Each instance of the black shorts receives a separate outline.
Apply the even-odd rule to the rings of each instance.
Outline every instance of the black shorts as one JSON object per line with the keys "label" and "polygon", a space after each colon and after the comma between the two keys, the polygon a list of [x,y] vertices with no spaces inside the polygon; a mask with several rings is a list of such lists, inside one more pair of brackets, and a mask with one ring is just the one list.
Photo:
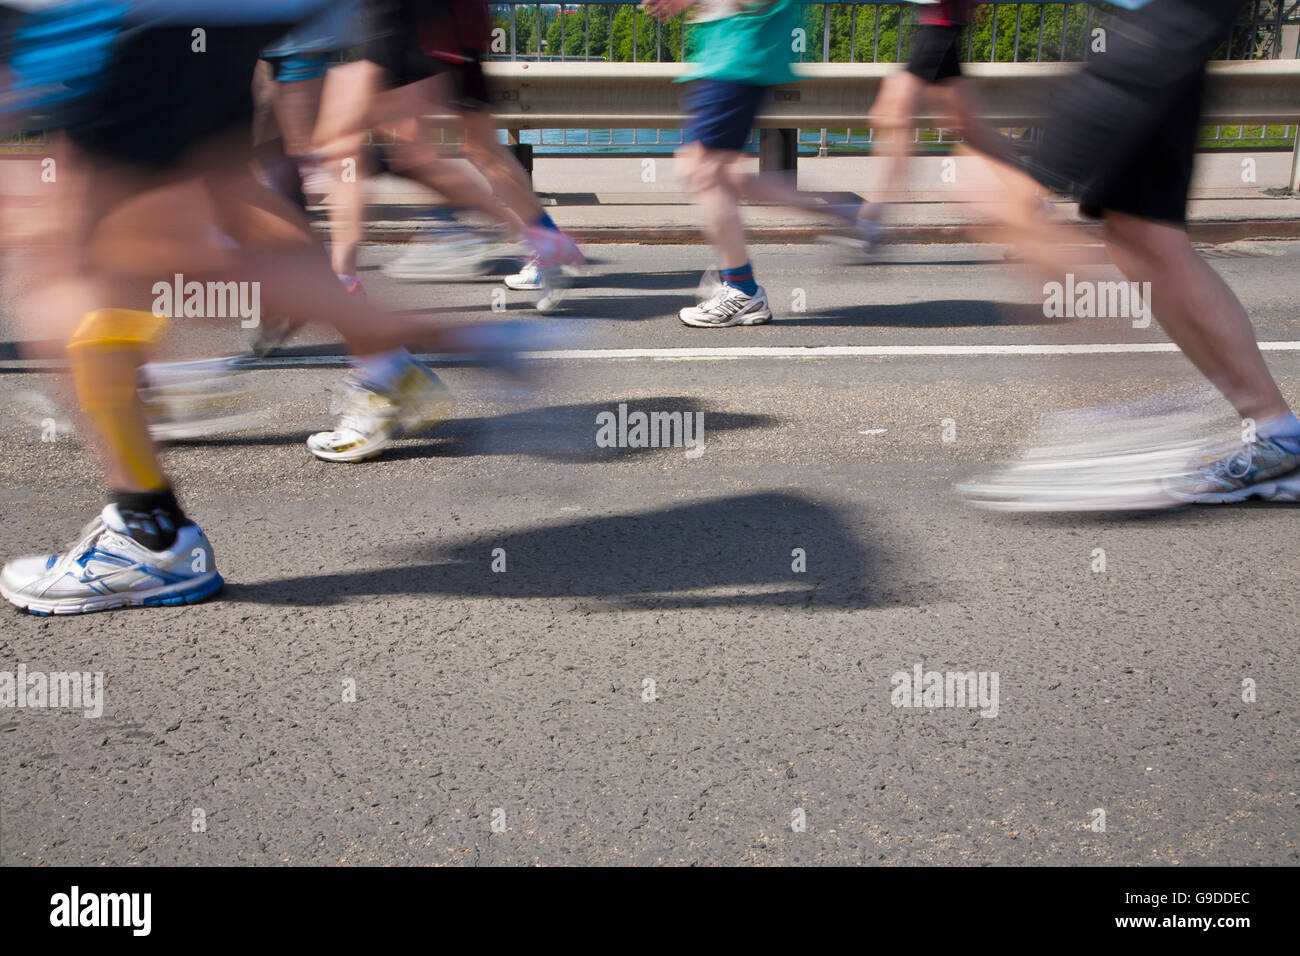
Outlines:
{"label": "black shorts", "polygon": [[443,67],[449,72],[453,86],[453,95],[452,106],[459,112],[476,112],[488,110],[491,104],[491,93],[480,60],[476,57],[467,57],[463,61],[454,63],[441,61]]}
{"label": "black shorts", "polygon": [[[364,58],[384,69],[392,86],[404,86],[444,73],[448,73],[452,84],[451,106],[458,111],[473,111],[487,109],[492,99],[480,60],[480,50],[459,47],[454,55],[439,57],[425,53],[421,45],[421,32],[454,33],[455,6],[445,0],[367,0],[367,37],[363,52]],[[430,30],[436,22],[447,28],[441,31]]]}
{"label": "black shorts", "polygon": [[958,51],[960,37],[963,27],[959,25],[944,25],[922,24],[906,70],[928,83],[936,83],[962,75]]}
{"label": "black shorts", "polygon": [[403,86],[429,78],[437,72],[434,60],[422,51],[419,41],[419,26],[424,13],[423,6],[411,0],[367,0],[365,5],[367,37],[362,52],[363,58],[384,69],[392,86]]}
{"label": "black shorts", "polygon": [[1077,200],[1084,215],[1102,216],[1107,210],[1174,224],[1184,223],[1205,86],[1205,65],[1235,17],[1241,0],[1155,0],[1135,13],[1117,12],[1108,25],[1106,54],[1094,56],[1056,98],[1060,104],[1027,168],[1044,186]]}
{"label": "black shorts", "polygon": [[191,27],[154,28],[120,35],[96,87],[82,98],[65,128],[70,141],[85,150],[109,159],[158,168],[172,166],[194,147],[224,134],[251,147],[251,123],[253,114],[252,77],[262,48],[284,33],[292,24],[206,28],[206,52],[194,52]]}

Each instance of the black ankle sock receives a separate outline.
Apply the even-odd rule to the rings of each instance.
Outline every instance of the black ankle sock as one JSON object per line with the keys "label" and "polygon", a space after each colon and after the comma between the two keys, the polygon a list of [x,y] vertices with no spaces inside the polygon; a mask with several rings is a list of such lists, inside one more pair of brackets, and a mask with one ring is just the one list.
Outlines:
{"label": "black ankle sock", "polygon": [[115,491],[111,492],[111,501],[116,507],[133,539],[150,550],[161,551],[170,548],[177,538],[177,531],[183,525],[189,523],[170,488],[157,491],[143,492],[129,492]]}

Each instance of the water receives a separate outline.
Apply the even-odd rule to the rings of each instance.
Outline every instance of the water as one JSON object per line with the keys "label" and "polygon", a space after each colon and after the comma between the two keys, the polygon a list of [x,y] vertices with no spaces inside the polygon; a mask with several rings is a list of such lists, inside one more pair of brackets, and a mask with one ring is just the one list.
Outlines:
{"label": "water", "polygon": [[[533,145],[536,155],[596,154],[609,155],[670,154],[682,145],[682,130],[678,128],[661,129],[529,129],[520,131],[520,142]],[[861,151],[869,145],[866,130],[828,131],[825,137],[830,151]],[[800,154],[812,154],[817,152],[821,136],[820,130],[799,130]],[[758,133],[752,132],[745,152],[756,152],[758,148]]]}

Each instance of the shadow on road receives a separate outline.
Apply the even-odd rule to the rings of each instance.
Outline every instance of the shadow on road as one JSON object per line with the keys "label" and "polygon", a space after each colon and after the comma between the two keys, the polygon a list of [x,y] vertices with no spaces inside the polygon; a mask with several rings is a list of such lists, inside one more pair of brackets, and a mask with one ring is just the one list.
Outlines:
{"label": "shadow on road", "polygon": [[[414,595],[505,598],[572,597],[609,601],[620,607],[679,608],[790,606],[814,609],[857,608],[918,603],[919,587],[903,584],[897,561],[880,550],[868,551],[860,541],[880,539],[870,528],[851,533],[837,509],[800,496],[783,493],[757,493],[638,513],[579,518],[528,530],[461,537],[430,550],[375,557],[418,562],[377,569],[306,575],[251,584],[227,584],[225,600],[254,603],[319,605],[340,603],[355,598]],[[793,570],[795,548],[805,550],[806,572]],[[494,549],[503,549],[506,571],[493,572]]]}
{"label": "shadow on road", "polygon": [[865,304],[839,308],[824,313],[782,314],[776,318],[781,326],[918,328],[958,328],[962,327],[1031,326],[1053,327],[1075,321],[1067,318],[1055,319],[1045,317],[1041,306],[1021,303],[1001,303],[982,300],[937,300],[933,301],[891,304]]}
{"label": "shadow on road", "polygon": [[[685,447],[651,448],[618,447],[606,448],[596,446],[597,416],[602,413],[617,413],[620,402],[626,402],[629,414],[637,410],[688,414],[703,413],[705,446],[719,432],[770,427],[778,423],[778,418],[760,414],[714,411],[696,398],[684,396],[652,396],[579,404],[550,406],[491,416],[458,418],[437,425],[427,433],[428,440],[394,445],[384,452],[384,460],[393,461],[432,457],[465,457],[477,455],[525,455],[555,461],[578,462],[612,462],[633,456],[685,454]],[[177,447],[224,447],[298,444],[304,442],[307,433],[237,435],[179,440],[173,443]]]}

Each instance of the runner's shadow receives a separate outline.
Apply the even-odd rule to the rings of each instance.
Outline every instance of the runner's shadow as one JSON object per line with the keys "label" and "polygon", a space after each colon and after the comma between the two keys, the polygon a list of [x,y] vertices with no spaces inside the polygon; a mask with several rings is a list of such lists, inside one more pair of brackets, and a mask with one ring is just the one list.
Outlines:
{"label": "runner's shadow", "polygon": [[779,326],[917,328],[1003,327],[1053,327],[1075,320],[1044,317],[1041,306],[1018,303],[1000,303],[983,300],[938,300],[892,304],[867,304],[848,306],[825,312],[802,314],[783,314],[777,318]]}
{"label": "runner's shadow", "polygon": [[603,515],[550,523],[540,528],[462,536],[437,547],[400,554],[376,552],[375,560],[407,563],[359,571],[321,572],[251,584],[227,583],[225,600],[252,603],[317,606],[397,596],[534,598],[571,597],[608,604],[610,610],[625,608],[793,607],[815,609],[915,606],[934,600],[933,585],[907,581],[899,559],[888,556],[877,528],[851,529],[837,509],[798,495],[764,492],[630,514]]}
{"label": "runner's shadow", "polygon": [[[686,454],[686,415],[702,414],[704,448],[720,432],[766,428],[778,424],[779,420],[769,415],[712,410],[696,398],[684,396],[656,396],[594,403],[548,406],[495,415],[452,419],[434,426],[412,441],[399,442],[384,451],[381,461],[399,461],[423,458],[522,455],[555,461],[609,463],[632,456]],[[598,446],[599,416],[608,413],[617,421],[620,403],[627,405],[628,414],[638,411],[674,415],[652,433],[647,426],[647,440],[654,434],[663,439],[658,447]],[[301,445],[311,430],[297,432],[240,434],[174,440],[168,444],[182,448]],[[692,430],[689,437],[699,439],[698,431]]]}
{"label": "runner's shadow", "polygon": [[[689,426],[694,428],[702,421],[704,446],[721,432],[766,428],[776,425],[779,420],[769,415],[712,410],[698,399],[686,396],[655,396],[579,404],[550,406],[491,416],[455,419],[431,428],[427,440],[414,444],[398,444],[384,453],[388,461],[429,457],[457,457],[507,455],[524,455],[548,460],[574,462],[610,463],[632,456],[686,454],[687,416],[693,416]],[[647,439],[660,438],[659,447],[633,447],[630,441],[622,446],[606,447],[597,444],[597,434],[606,415],[618,420],[620,404],[626,404],[628,417],[637,411],[673,416],[646,434]],[[698,433],[692,429],[690,436],[698,439]]]}

